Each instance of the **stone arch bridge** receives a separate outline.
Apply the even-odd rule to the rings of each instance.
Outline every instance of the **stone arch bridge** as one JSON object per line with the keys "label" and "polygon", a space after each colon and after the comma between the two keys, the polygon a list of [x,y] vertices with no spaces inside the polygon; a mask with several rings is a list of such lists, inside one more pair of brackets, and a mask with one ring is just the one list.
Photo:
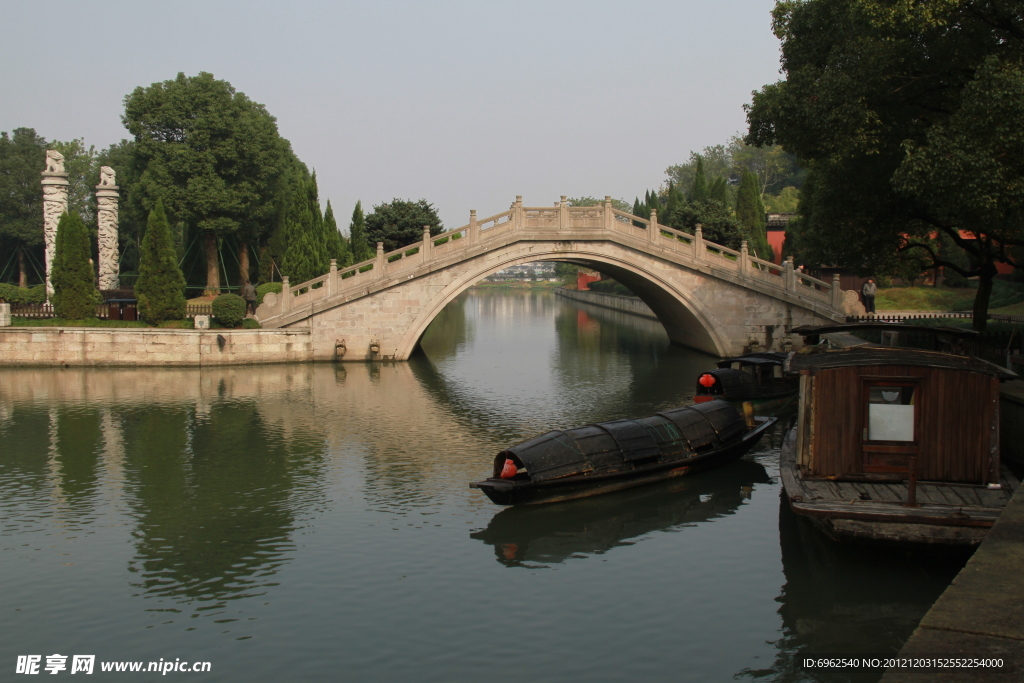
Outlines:
{"label": "stone arch bridge", "polygon": [[781,266],[749,255],[745,241],[739,252],[704,240],[699,227],[693,235],[659,225],[655,212],[649,221],[613,208],[609,196],[598,206],[570,207],[564,197],[552,207],[524,207],[519,196],[509,210],[481,220],[471,211],[469,224],[433,237],[425,229],[423,241],[386,254],[379,242],[375,258],[339,271],[333,263],[328,274],[294,286],[285,277],[281,294],[268,293],[256,313],[264,328],[309,327],[316,360],[407,360],[433,318],[460,293],[483,278],[506,267],[533,261],[563,261],[592,268],[617,279],[642,298],[660,319],[672,342],[722,356],[739,354],[755,343],[764,348],[780,348],[794,326],[842,320],[842,294],[836,277],[830,284],[795,271],[791,259]]}

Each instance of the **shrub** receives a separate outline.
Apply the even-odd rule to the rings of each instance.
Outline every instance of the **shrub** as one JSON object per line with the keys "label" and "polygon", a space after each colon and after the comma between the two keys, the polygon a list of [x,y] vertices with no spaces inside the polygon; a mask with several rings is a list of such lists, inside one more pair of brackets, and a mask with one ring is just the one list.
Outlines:
{"label": "shrub", "polygon": [[263,303],[264,294],[271,292],[280,294],[282,290],[282,282],[269,282],[258,286],[256,289],[257,299],[257,306]]}
{"label": "shrub", "polygon": [[54,257],[51,270],[51,282],[54,292],[52,300],[56,317],[71,320],[81,320],[95,317],[100,297],[94,281],[94,275],[90,261],[91,248],[87,228],[77,213],[65,213],[61,217],[58,225]]}
{"label": "shrub", "polygon": [[185,279],[180,269],[168,222],[163,208],[162,201],[158,200],[156,206],[149,214],[147,229],[143,240],[139,268],[139,276],[134,285],[140,315],[148,324],[157,325],[162,321],[183,319],[185,315],[186,303],[184,293]]}
{"label": "shrub", "polygon": [[28,299],[30,295],[29,289],[19,287],[15,285],[7,283],[0,283],[0,301],[12,304],[25,304],[29,303]]}
{"label": "shrub", "polygon": [[245,319],[246,309],[246,304],[243,298],[235,294],[222,294],[213,300],[212,305],[212,311],[214,316],[220,323],[226,327],[236,327]]}
{"label": "shrub", "polygon": [[42,304],[46,302],[46,289],[45,284],[39,284],[28,289],[28,293],[26,301],[23,303],[32,304]]}

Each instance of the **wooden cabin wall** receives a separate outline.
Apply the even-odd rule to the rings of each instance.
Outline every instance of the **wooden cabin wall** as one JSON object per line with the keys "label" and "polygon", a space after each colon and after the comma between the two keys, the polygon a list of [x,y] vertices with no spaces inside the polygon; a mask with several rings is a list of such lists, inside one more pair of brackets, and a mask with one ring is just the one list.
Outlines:
{"label": "wooden cabin wall", "polygon": [[813,385],[813,435],[808,475],[837,476],[863,474],[861,443],[866,409],[861,386],[864,377],[919,377],[919,416],[916,435],[918,444],[918,478],[924,480],[984,483],[988,480],[992,444],[999,434],[993,431],[998,403],[998,380],[987,375],[959,370],[909,366],[857,366],[819,370],[815,375]]}

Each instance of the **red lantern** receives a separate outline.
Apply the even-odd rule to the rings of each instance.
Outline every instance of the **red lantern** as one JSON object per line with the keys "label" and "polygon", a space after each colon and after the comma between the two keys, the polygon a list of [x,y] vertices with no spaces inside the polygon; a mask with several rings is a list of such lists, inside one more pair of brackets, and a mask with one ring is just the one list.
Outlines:
{"label": "red lantern", "polygon": [[700,376],[698,381],[700,385],[706,388],[709,388],[715,384],[716,380],[714,376],[710,374],[704,374]]}
{"label": "red lantern", "polygon": [[499,478],[506,479],[511,479],[516,476],[518,469],[512,459],[506,459]]}

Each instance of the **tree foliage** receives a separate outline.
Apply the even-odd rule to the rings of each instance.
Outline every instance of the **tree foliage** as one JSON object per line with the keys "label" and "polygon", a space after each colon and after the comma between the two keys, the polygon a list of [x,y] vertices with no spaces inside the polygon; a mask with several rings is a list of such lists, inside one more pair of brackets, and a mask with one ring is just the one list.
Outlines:
{"label": "tree foliage", "polygon": [[291,155],[288,143],[278,135],[276,120],[261,106],[235,90],[228,82],[215,79],[212,74],[201,72],[192,78],[179,73],[176,79],[137,88],[125,98],[123,123],[133,135],[141,173],[134,189],[143,207],[152,209],[158,199],[162,199],[171,222],[183,221],[189,229],[202,231],[206,248],[208,289],[220,289],[216,237],[239,232],[246,225],[261,234],[273,229],[278,207],[277,187]]}
{"label": "tree foliage", "polygon": [[7,132],[0,133],[0,253],[17,254],[18,260],[19,284],[24,288],[28,283],[28,250],[38,260],[42,260],[43,232],[43,216],[40,174],[46,163],[46,141],[31,128],[16,128],[9,136]]}
{"label": "tree foliage", "polygon": [[771,260],[773,255],[767,239],[765,209],[761,199],[761,195],[758,177],[749,170],[744,169],[736,198],[736,205],[735,212],[737,220],[748,236],[748,249],[759,258]]}
{"label": "tree foliage", "polygon": [[350,249],[352,253],[352,263],[360,263],[373,257],[375,250],[369,243],[366,234],[366,230],[365,217],[361,205],[361,201],[358,200],[354,208],[349,228],[349,239]]}
{"label": "tree foliage", "polygon": [[370,243],[383,242],[385,253],[423,240],[423,226],[429,226],[431,235],[439,234],[442,230],[442,224],[433,206],[423,198],[415,202],[396,198],[389,202],[374,206],[372,212],[365,217],[366,233],[367,239]]}
{"label": "tree foliage", "polygon": [[186,301],[184,294],[185,279],[178,264],[178,259],[170,228],[162,203],[159,199],[149,217],[148,225],[142,244],[138,278],[134,287],[140,316],[148,323],[154,325],[166,320],[179,320],[185,317]]}
{"label": "tree foliage", "polygon": [[[774,12],[774,31],[782,41],[782,62],[786,79],[757,91],[748,109],[749,145],[780,144],[795,154],[810,173],[801,202],[802,244],[808,262],[852,266],[865,273],[892,271],[900,266],[900,251],[918,251],[932,267],[943,267],[981,278],[975,303],[975,327],[983,327],[996,262],[1016,263],[1011,249],[1023,243],[1021,211],[1024,206],[1024,130],[1019,124],[1024,114],[1024,21],[1019,2],[1007,0],[942,0],[928,3],[892,2],[884,0],[810,0],[779,3]],[[935,250],[933,236],[940,231],[971,257],[972,266],[966,270]]]}
{"label": "tree foliage", "polygon": [[56,237],[54,258],[51,267],[51,282],[54,292],[51,300],[57,317],[69,320],[79,320],[96,317],[96,306],[100,299],[96,285],[90,256],[91,250],[87,228],[77,213],[63,213],[59,221]]}

